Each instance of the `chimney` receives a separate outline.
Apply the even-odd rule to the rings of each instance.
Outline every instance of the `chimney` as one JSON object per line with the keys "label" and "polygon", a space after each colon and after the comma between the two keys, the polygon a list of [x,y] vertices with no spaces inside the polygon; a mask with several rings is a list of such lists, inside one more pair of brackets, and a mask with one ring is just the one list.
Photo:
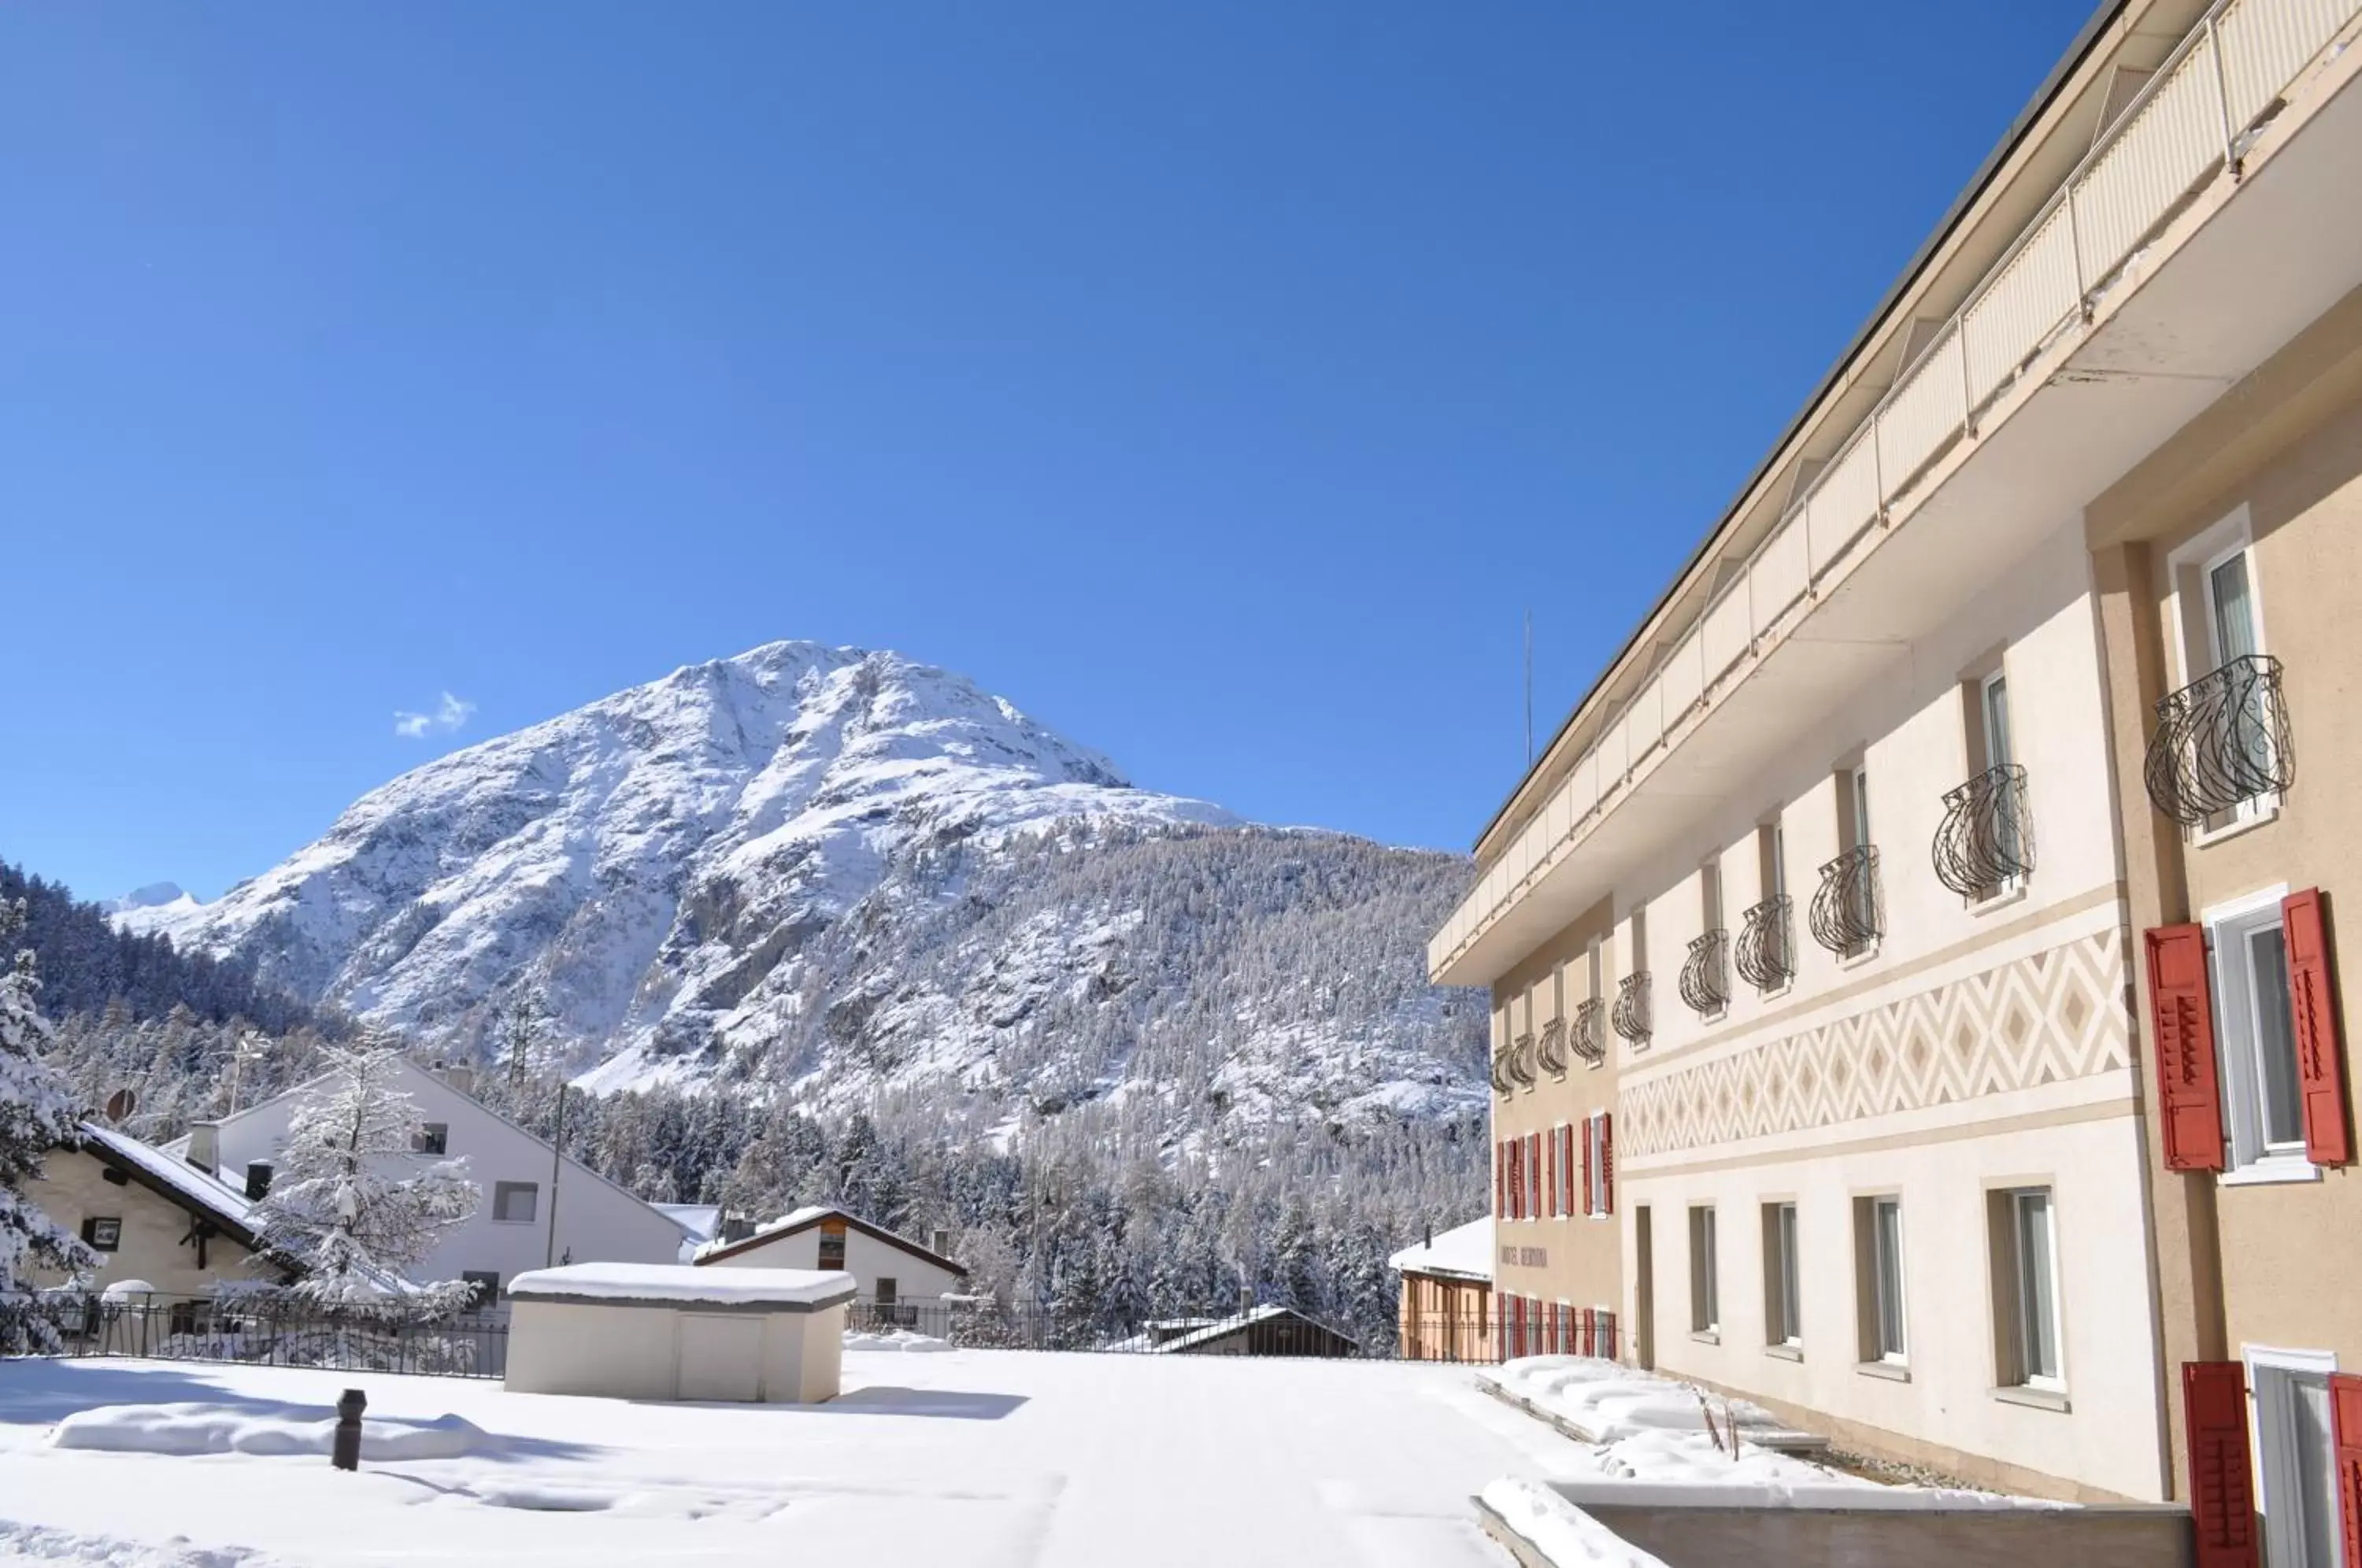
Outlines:
{"label": "chimney", "polygon": [[219,1160],[218,1122],[198,1121],[190,1126],[187,1159],[190,1164],[210,1174],[217,1170]]}
{"label": "chimney", "polygon": [[722,1241],[726,1243],[732,1243],[747,1239],[753,1234],[754,1227],[751,1220],[743,1216],[726,1215],[722,1218],[720,1229]]}
{"label": "chimney", "polygon": [[950,1257],[952,1242],[952,1231],[945,1227],[935,1227],[929,1231],[929,1249],[940,1256]]}
{"label": "chimney", "polygon": [[459,1095],[471,1097],[475,1079],[475,1070],[471,1066],[455,1065],[445,1069],[443,1077],[447,1086]]}
{"label": "chimney", "polygon": [[1252,1312],[1255,1307],[1254,1292],[1251,1285],[1242,1285],[1239,1294],[1239,1315],[1242,1317]]}
{"label": "chimney", "polygon": [[249,1162],[246,1167],[245,1196],[249,1201],[259,1201],[267,1197],[274,1173],[273,1165],[268,1162]]}

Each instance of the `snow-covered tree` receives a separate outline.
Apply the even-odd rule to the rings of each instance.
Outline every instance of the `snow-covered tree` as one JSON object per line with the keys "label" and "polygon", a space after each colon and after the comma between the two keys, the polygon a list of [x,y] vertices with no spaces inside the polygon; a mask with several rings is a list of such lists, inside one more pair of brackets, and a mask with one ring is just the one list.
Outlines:
{"label": "snow-covered tree", "polygon": [[68,1275],[93,1266],[95,1257],[80,1240],[55,1223],[23,1194],[24,1184],[40,1176],[45,1154],[75,1135],[75,1109],[63,1086],[39,1055],[51,1030],[38,1006],[39,985],[33,952],[17,947],[27,921],[25,903],[0,903],[0,1295],[17,1289],[27,1258]]}
{"label": "snow-covered tree", "polygon": [[[255,1216],[266,1250],[303,1271],[294,1293],[305,1299],[328,1304],[354,1305],[383,1301],[392,1293],[395,1278],[425,1257],[447,1231],[473,1215],[480,1198],[461,1158],[426,1160],[415,1152],[425,1124],[417,1106],[400,1086],[401,1057],[390,1048],[330,1048],[331,1077],[299,1099],[269,1194]],[[427,1309],[458,1305],[472,1288],[462,1282],[447,1282],[406,1294],[404,1298]]]}

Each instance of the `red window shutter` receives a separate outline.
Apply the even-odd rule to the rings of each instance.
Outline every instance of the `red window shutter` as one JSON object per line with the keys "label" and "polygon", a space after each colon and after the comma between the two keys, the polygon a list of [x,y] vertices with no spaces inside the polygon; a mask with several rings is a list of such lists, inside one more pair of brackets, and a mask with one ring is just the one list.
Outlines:
{"label": "red window shutter", "polygon": [[1594,1183],[1592,1143],[1587,1123],[1582,1131],[1582,1186],[1580,1212],[1587,1215],[1593,1212],[1592,1198]]}
{"label": "red window shutter", "polygon": [[1581,1309],[1579,1333],[1579,1353],[1585,1356],[1595,1354],[1595,1316],[1593,1309],[1585,1308]]}
{"label": "red window shutter", "polygon": [[2330,1380],[2330,1398],[2343,1562],[2362,1565],[2362,1376],[2349,1374],[2332,1374]]}
{"label": "red window shutter", "polygon": [[2174,1170],[2223,1170],[2224,1141],[2208,966],[2203,929],[2195,923],[2150,929],[2145,934],[2152,1013],[2152,1040],[2159,1089],[2158,1120],[2165,1165]]}
{"label": "red window shutter", "polygon": [[1505,1143],[1496,1140],[1494,1149],[1495,1181],[1494,1209],[1496,1218],[1507,1218],[1507,1212],[1506,1206],[1507,1187],[1507,1162]]}
{"label": "red window shutter", "polygon": [[2257,1568],[2258,1559],[2244,1366],[2240,1362],[2194,1363],[2182,1364],[2190,1471],[2190,1498],[2197,1546],[2194,1568]]}
{"label": "red window shutter", "polygon": [[1603,1111],[1600,1115],[1600,1141],[1602,1213],[1614,1213],[1614,1176],[1612,1131],[1612,1112]]}
{"label": "red window shutter", "polygon": [[1559,1143],[1555,1129],[1550,1135],[1547,1146],[1547,1211],[1552,1219],[1560,1215]]}
{"label": "red window shutter", "polygon": [[2289,895],[2282,905],[2288,979],[2308,1159],[2318,1165],[2345,1165],[2352,1160],[2341,1030],[2334,996],[2323,895],[2317,889]]}
{"label": "red window shutter", "polygon": [[1540,1218],[1542,1207],[1542,1197],[1540,1187],[1541,1176],[1541,1135],[1537,1132],[1527,1134],[1529,1194],[1527,1214],[1529,1218]]}

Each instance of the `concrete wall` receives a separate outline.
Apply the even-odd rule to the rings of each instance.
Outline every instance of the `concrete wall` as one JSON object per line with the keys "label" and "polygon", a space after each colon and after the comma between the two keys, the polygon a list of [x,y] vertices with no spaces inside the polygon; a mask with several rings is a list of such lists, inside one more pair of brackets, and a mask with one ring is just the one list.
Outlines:
{"label": "concrete wall", "polygon": [[[274,1272],[249,1269],[248,1250],[224,1235],[206,1242],[207,1266],[199,1268],[195,1242],[182,1243],[193,1224],[190,1211],[133,1179],[117,1186],[105,1179],[110,1167],[90,1153],[59,1150],[45,1156],[43,1176],[27,1184],[26,1195],[35,1207],[77,1235],[85,1219],[94,1216],[118,1217],[123,1220],[120,1249],[98,1254],[101,1264],[92,1278],[99,1287],[122,1279],[145,1279],[163,1294],[208,1295],[219,1280],[253,1281],[277,1277]],[[37,1270],[32,1277],[41,1286],[64,1283],[60,1275]]]}
{"label": "concrete wall", "polygon": [[[563,1261],[677,1263],[683,1232],[671,1220],[575,1160],[564,1160],[557,1180],[554,1238],[552,1229],[552,1153],[550,1147],[421,1069],[410,1067],[403,1082],[425,1121],[447,1125],[447,1157],[465,1157],[469,1177],[483,1194],[476,1215],[448,1234],[412,1273],[418,1279],[451,1279],[469,1270],[496,1273],[503,1287],[515,1275]],[[220,1123],[219,1144],[224,1179],[242,1183],[248,1163],[279,1159],[301,1090],[250,1109]],[[537,1187],[534,1220],[505,1222],[494,1218],[494,1184],[504,1181],[529,1182]],[[424,1155],[411,1164],[432,1163]]]}
{"label": "concrete wall", "polygon": [[[1505,1295],[1614,1311],[1621,1298],[1622,1255],[1615,1217],[1549,1216],[1543,1204],[1544,1218],[1516,1221],[1496,1214],[1493,1308],[1498,1323]],[[1576,1005],[1591,994],[1588,956],[1592,941],[1613,942],[1613,911],[1604,903],[1565,927],[1502,978],[1494,988],[1495,1043],[1503,1045],[1529,1029],[1537,1034],[1561,1010],[1560,988],[1554,978],[1563,966],[1563,1003],[1569,1029]],[[1566,1072],[1558,1076],[1538,1067],[1535,1084],[1493,1100],[1493,1143],[1537,1132],[1582,1122],[1595,1111],[1615,1110],[1617,1057],[1612,1029],[1606,1061],[1595,1066],[1568,1052]],[[1615,991],[1613,958],[1604,956],[1602,991],[1611,1004]]]}
{"label": "concrete wall", "polygon": [[839,1393],[844,1309],[841,1303],[816,1310],[749,1310],[684,1304],[625,1305],[528,1299],[513,1303],[504,1385],[512,1391],[657,1400],[683,1398],[684,1340],[708,1320],[734,1330],[743,1325],[759,1325],[744,1368],[745,1397],[773,1403],[817,1403]]}
{"label": "concrete wall", "polygon": [[[2137,1092],[2123,995],[2127,976],[2096,625],[2080,521],[2065,522],[1958,617],[1893,651],[1877,679],[1830,712],[1799,712],[1787,766],[1733,784],[1718,821],[1691,841],[1670,843],[1618,904],[1648,906],[1651,966],[1672,966],[1702,926],[1698,866],[1712,858],[1722,867],[1726,926],[1760,895],[1755,827],[1775,814],[1785,827],[1788,890],[1795,904],[1797,976],[1786,989],[1760,996],[1738,979],[1725,1016],[1702,1019],[1683,1005],[1659,967],[1656,1038],[1618,1063],[1628,1304],[1641,1306],[1636,1218],[1648,1210],[1655,1362],[1661,1369],[1756,1397],[1853,1447],[1932,1463],[1975,1480],[2063,1496],[2147,1499],[2164,1495]],[[1935,878],[1929,861],[1947,792],[1971,775],[1963,682],[1998,666],[2009,676],[2015,758],[2026,768],[2036,864],[2021,894],[1973,909]],[[2023,1185],[2052,1187],[2058,1228],[2067,1397],[2031,1404],[1995,1392],[2005,1380],[1988,1236],[1988,1192]],[[1884,935],[1872,954],[1844,960],[1815,943],[1805,926],[1819,867],[1839,850],[1837,769],[1859,757],[1870,769],[1872,837],[1881,849]],[[1888,1195],[1903,1199],[1906,1366],[1865,1368],[1856,1200]],[[1798,1205],[1802,1351],[1768,1349],[1761,1209],[1777,1201]],[[1718,1236],[1719,1340],[1692,1337],[1689,1209],[1713,1207]]]}
{"label": "concrete wall", "polygon": [[[2278,884],[2327,892],[2350,1096],[2354,1089],[2355,988],[2362,957],[2362,723],[2355,689],[2362,651],[2353,599],[2362,577],[2362,292],[2348,296],[2087,509],[2087,532],[2101,582],[2132,930],[2196,919],[2208,908]],[[2362,1259],[2322,1238],[2362,1234],[2362,1176],[2351,1166],[2322,1170],[2317,1180],[2266,1185],[2227,1184],[2211,1174],[2167,1171],[2151,1149],[2160,1305],[2176,1485],[2186,1481],[2178,1363],[2238,1357],[2251,1346],[2331,1351],[2349,1369],[2362,1361]],[[2192,677],[2174,648],[2168,560],[2177,547],[2244,506],[2266,650],[2282,661],[2296,773],[2275,817],[2239,834],[2199,844],[2150,807],[2140,773],[2156,700]],[[2144,981],[2139,1000],[2144,1074],[2152,1014]]]}
{"label": "concrete wall", "polygon": [[2196,1561],[2188,1512],[2172,1507],[2125,1507],[2046,1510],[1947,1512],[1774,1507],[1705,1507],[1684,1504],[1631,1504],[1602,1499],[1578,1505],[1623,1540],[1661,1559],[1669,1568],[1715,1568],[1740,1562],[1757,1568],[2020,1568],[2025,1564],[2073,1564],[2077,1568],[2180,1568]]}
{"label": "concrete wall", "polygon": [[[898,1300],[928,1301],[962,1289],[963,1277],[924,1259],[877,1240],[848,1226],[844,1270],[854,1276],[860,1299],[874,1300],[879,1277],[894,1279]],[[815,1270],[819,1267],[820,1225],[816,1223],[713,1261],[703,1266]]]}

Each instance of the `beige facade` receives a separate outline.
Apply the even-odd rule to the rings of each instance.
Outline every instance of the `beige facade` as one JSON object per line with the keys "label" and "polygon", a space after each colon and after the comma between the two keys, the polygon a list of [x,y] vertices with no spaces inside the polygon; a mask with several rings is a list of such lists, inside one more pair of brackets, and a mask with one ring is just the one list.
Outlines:
{"label": "beige facade", "polygon": [[[2271,653],[2282,656],[2303,766],[2337,773],[2342,664],[2334,598],[2356,575],[2347,362],[2314,326],[2362,282],[2360,5],[2304,0],[2128,3],[2105,8],[1754,480],[1570,718],[1478,842],[1478,884],[1429,943],[1437,979],[1493,988],[1496,1044],[1520,1064],[1541,977],[1605,931],[1609,974],[1652,973],[1653,1027],[1612,1045],[1591,1082],[1617,1121],[1618,1300],[1639,1360],[1761,1401],[1856,1448],[1930,1463],[1970,1478],[2067,1497],[2160,1499],[2180,1489],[2169,1386],[2232,1316],[2334,1346],[2343,1308],[2295,1305],[2305,1235],[2339,1222],[2336,1175],[2207,1186],[2160,1167],[2147,1018],[2131,1005],[2151,925],[2333,879],[2353,833],[2333,777],[2313,816],[2292,804],[2160,847],[2140,801],[2148,702],[2211,668],[2173,594],[2251,535]],[[1550,1078],[1496,1075],[1496,1148],[1554,1119]],[[1510,1252],[1550,1221],[1504,1220],[1497,1290],[1511,1295],[1558,1264]]]}
{"label": "beige facade", "polygon": [[[2297,1048],[2286,999],[2252,993],[2254,940],[2286,948],[2279,905],[2289,893],[2321,889],[2329,915],[2330,977],[2362,973],[2362,925],[2341,922],[2346,897],[2362,898],[2362,743],[2355,691],[2362,649],[2350,597],[2362,577],[2362,293],[2352,293],[2088,509],[2087,528],[2104,596],[2112,716],[2133,929],[2141,932],[2191,922],[2207,933],[2220,1121],[2213,1170],[2169,1168],[2164,1139],[2153,1140],[2155,1217],[2166,1362],[2241,1362],[2249,1384],[2258,1502],[2273,1562],[2294,1559],[2323,1540],[2328,1476],[2307,1474],[2297,1428],[2322,1419],[2330,1373],[2362,1370],[2362,1261],[2349,1242],[2362,1233],[2362,1191],[2353,1164],[2317,1160],[2302,1147],[2305,1116],[2274,1118],[2252,1092],[2268,1082],[2257,1055]],[[2222,663],[2217,620],[2244,613],[2259,652],[2277,662],[2288,775],[2283,788],[2189,828],[2156,809],[2146,773],[2160,729],[2158,701],[2205,684]],[[2180,1378],[2168,1378],[2176,1478],[2190,1474]],[[2333,1044],[2351,1041],[2352,1014],[2340,1005],[2328,1021]],[[2143,1038],[2158,1027],[2155,987],[2141,988]],[[2247,591],[2246,604],[2226,604],[2209,573]],[[2350,1044],[2332,1065],[2337,1084],[2351,1093]],[[2225,739],[2220,723],[2192,738],[2201,746]]]}
{"label": "beige facade", "polygon": [[[42,1176],[27,1184],[26,1195],[39,1210],[94,1244],[99,1262],[86,1282],[98,1290],[124,1281],[146,1281],[160,1295],[207,1297],[222,1283],[277,1282],[279,1271],[253,1264],[252,1236],[237,1217],[247,1206],[225,1188],[215,1203],[198,1202],[127,1160],[107,1157],[104,1146],[54,1150],[45,1157]],[[211,1187],[212,1179],[191,1168],[182,1179],[191,1187]],[[66,1283],[48,1271],[35,1271],[35,1283],[45,1286]]]}

